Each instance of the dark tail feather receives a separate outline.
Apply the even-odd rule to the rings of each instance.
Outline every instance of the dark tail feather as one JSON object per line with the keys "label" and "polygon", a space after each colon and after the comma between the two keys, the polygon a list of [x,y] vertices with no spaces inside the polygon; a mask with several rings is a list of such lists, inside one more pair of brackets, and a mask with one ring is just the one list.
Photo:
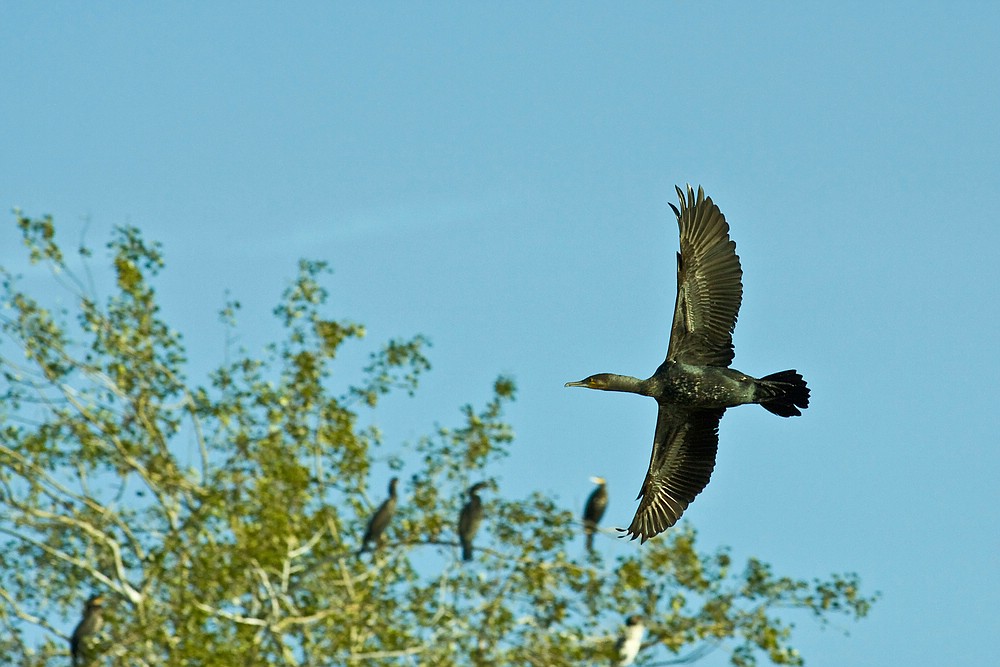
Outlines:
{"label": "dark tail feather", "polygon": [[584,519],[583,523],[584,527],[586,545],[586,549],[590,552],[593,551],[593,546],[594,534],[596,531],[596,524],[592,521]]}
{"label": "dark tail feather", "polygon": [[757,381],[756,394],[757,402],[770,412],[783,417],[801,416],[800,408],[805,410],[809,404],[810,391],[801,375],[796,370],[787,370],[762,377]]}
{"label": "dark tail feather", "polygon": [[462,555],[463,561],[468,562],[473,560],[473,547],[470,541],[461,538]]}

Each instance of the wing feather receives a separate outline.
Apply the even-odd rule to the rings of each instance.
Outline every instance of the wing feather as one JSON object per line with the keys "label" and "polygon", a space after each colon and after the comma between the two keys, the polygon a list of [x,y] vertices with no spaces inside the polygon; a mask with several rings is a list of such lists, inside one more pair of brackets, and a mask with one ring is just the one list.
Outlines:
{"label": "wing feather", "polygon": [[633,539],[640,538],[644,542],[675,524],[687,507],[709,482],[715,463],[718,441],[718,426],[725,409],[709,409],[693,410],[660,403],[649,469],[638,497],[641,501],[631,525],[625,532]]}
{"label": "wing feather", "polygon": [[671,205],[677,215],[680,235],[680,251],[677,256],[677,295],[666,360],[698,365],[729,366],[734,356],[732,338],[742,298],[742,272],[735,244],[729,237],[729,226],[720,210],[699,186],[697,196],[689,185],[686,194],[677,187],[681,203],[680,211]]}

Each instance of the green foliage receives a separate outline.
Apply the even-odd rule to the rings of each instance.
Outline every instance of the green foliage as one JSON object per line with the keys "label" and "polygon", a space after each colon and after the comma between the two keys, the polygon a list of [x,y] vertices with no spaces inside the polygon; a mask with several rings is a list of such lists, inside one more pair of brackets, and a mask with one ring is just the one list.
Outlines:
{"label": "green foliage", "polygon": [[[862,595],[854,574],[809,582],[776,576],[758,559],[736,572],[727,550],[699,553],[692,529],[679,529],[613,561],[582,550],[577,513],[538,493],[519,499],[505,497],[494,482],[484,494],[486,520],[477,541],[476,563],[460,561],[454,523],[471,482],[491,479],[491,469],[515,443],[503,409],[517,394],[512,378],[499,377],[485,406],[463,405],[456,424],[389,451],[364,413],[391,391],[414,392],[428,368],[425,338],[393,339],[376,352],[354,381],[332,374],[340,346],[366,336],[363,325],[326,317],[325,263],[303,261],[274,313],[286,334],[257,358],[244,352],[226,360],[200,385],[186,381],[182,338],[161,319],[152,280],[165,265],[158,245],[145,242],[136,228],[119,229],[108,246],[116,284],[111,296],[99,303],[67,267],[50,218],[35,220],[16,215],[31,262],[46,264],[76,303],[75,326],[19,289],[15,276],[3,271],[0,332],[0,653],[19,665],[66,665],[67,638],[88,594],[101,591],[111,600],[94,646],[101,665],[571,665],[613,658],[613,638],[625,614],[640,613],[647,618],[647,641],[637,664],[696,658],[710,648],[724,647],[736,665],[752,665],[762,656],[777,664],[802,664],[780,611],[797,607],[825,620],[833,613],[862,618],[874,599]],[[399,506],[382,548],[358,557],[359,536],[385,491],[367,487],[372,461],[389,455],[406,465]],[[222,325],[235,331],[239,303],[230,299],[221,312]]]}

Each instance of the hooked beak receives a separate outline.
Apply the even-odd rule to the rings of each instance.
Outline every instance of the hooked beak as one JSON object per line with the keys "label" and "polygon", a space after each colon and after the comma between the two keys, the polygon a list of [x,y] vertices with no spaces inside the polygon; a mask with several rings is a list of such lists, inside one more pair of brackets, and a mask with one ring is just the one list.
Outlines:
{"label": "hooked beak", "polygon": [[565,383],[564,387],[587,387],[587,386],[586,382],[582,381],[578,381],[574,382],[569,382]]}

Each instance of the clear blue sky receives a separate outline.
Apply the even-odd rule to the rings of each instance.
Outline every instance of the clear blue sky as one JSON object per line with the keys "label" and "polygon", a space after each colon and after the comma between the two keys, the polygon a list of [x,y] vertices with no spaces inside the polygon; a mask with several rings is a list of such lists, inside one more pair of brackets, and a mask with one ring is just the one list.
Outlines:
{"label": "clear blue sky", "polygon": [[[562,388],[563,383],[603,370],[648,376],[663,358],[674,295],[674,184],[702,184],[727,215],[743,262],[745,293],[736,339],[735,368],[759,375],[795,366],[808,378],[814,402],[802,418],[782,420],[752,406],[731,410],[724,420],[714,480],[686,513],[706,550],[722,544],[773,563],[778,572],[806,577],[853,570],[884,597],[861,624],[819,630],[801,616],[798,644],[812,667],[993,664],[1000,630],[1000,457],[997,409],[1000,260],[1000,5],[985,3],[729,3],[664,1],[621,8],[607,3],[386,4],[280,3],[3,3],[0,11],[0,208],[55,215],[65,241],[74,244],[89,218],[88,242],[99,247],[113,225],[134,224],[165,244],[169,268],[158,283],[167,316],[186,334],[194,380],[222,358],[223,333],[215,316],[227,288],[244,303],[242,343],[254,349],[276,332],[268,316],[301,256],[331,261],[334,314],[365,322],[371,336],[344,360],[356,364],[379,340],[421,332],[431,337],[434,368],[417,399],[391,399],[375,414],[390,441],[413,440],[437,422],[454,423],[460,403],[484,400],[497,373],[513,374],[521,391],[510,415],[519,437],[501,472],[501,491],[516,497],[541,488],[578,512],[595,473],[610,479],[609,524],[628,525],[649,454],[656,407],[646,398]],[[0,230],[0,264],[19,268],[12,223]],[[638,547],[608,539],[600,545],[611,552]],[[718,653],[702,664],[725,664]]]}

